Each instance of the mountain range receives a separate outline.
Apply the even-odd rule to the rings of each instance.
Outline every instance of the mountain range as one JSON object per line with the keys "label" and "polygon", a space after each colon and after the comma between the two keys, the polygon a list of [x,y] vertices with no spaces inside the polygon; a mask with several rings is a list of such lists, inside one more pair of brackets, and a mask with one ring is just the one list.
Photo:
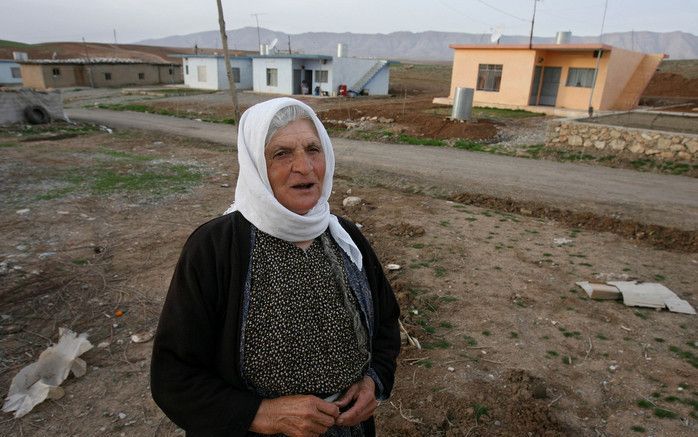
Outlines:
{"label": "mountain range", "polygon": [[[386,34],[336,33],[328,32],[310,32],[298,34],[287,34],[283,32],[260,28],[259,32],[262,44],[278,40],[276,49],[288,53],[289,45],[293,53],[321,54],[330,55],[335,54],[338,42],[347,44],[349,56],[386,58],[400,60],[451,61],[454,55],[448,44],[490,44],[490,35],[463,33],[428,31],[424,32],[394,32]],[[636,31],[603,34],[602,43],[626,49],[650,53],[665,53],[672,59],[698,59],[698,36],[689,33],[678,31],[661,33],[645,31]],[[221,48],[220,31],[214,30],[141,41],[136,44],[177,47]],[[227,31],[230,49],[255,51],[259,48],[258,29],[253,26]],[[503,35],[500,40],[500,44],[528,43],[528,36],[516,35]],[[599,41],[599,36],[572,36],[571,43],[590,43]],[[553,43],[555,38],[535,37],[533,43]]]}

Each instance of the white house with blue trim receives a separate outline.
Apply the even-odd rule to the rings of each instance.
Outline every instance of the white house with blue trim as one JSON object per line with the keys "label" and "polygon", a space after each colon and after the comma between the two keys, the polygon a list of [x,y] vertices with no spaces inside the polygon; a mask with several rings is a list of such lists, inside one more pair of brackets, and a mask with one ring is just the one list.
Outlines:
{"label": "white house with blue trim", "polygon": [[22,85],[22,79],[20,65],[16,62],[12,60],[0,60],[0,86],[17,85]]}
{"label": "white house with blue trim", "polygon": [[334,96],[340,94],[340,88],[357,94],[380,95],[387,95],[389,87],[389,65],[395,62],[385,60],[302,54],[275,54],[252,56],[253,84],[252,88],[255,92],[283,94],[288,95],[308,93]]}
{"label": "white house with blue trim", "polygon": [[[224,56],[220,55],[171,55],[183,58],[183,73],[185,86],[198,89],[221,90],[225,90],[229,88]],[[252,89],[252,58],[248,57],[237,57],[230,57],[230,61],[237,90],[248,90]]]}

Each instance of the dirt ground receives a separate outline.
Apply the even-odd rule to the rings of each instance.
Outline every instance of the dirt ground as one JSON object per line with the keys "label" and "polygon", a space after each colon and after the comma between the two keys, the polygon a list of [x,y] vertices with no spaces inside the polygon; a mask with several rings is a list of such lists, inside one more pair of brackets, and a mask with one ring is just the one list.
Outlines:
{"label": "dirt ground", "polygon": [[[687,436],[697,434],[698,409],[696,316],[627,307],[619,302],[589,300],[574,283],[581,280],[632,279],[661,282],[697,307],[698,255],[694,250],[668,250],[615,233],[596,231],[559,217],[532,216],[530,211],[511,211],[481,199],[444,200],[406,190],[381,188],[380,180],[337,174],[331,204],[334,211],[360,224],[384,264],[397,263],[402,269],[387,273],[400,302],[403,324],[424,348],[403,347],[392,397],[380,406],[376,415],[380,434],[386,436],[613,436],[626,435]],[[154,404],[149,394],[148,373],[152,343],[132,343],[131,334],[153,332],[173,268],[185,239],[196,226],[219,215],[232,199],[237,171],[232,152],[217,144],[126,130],[110,133],[82,126],[46,136],[34,130],[0,131],[0,224],[4,238],[0,242],[0,384],[4,395],[13,376],[56,339],[59,326],[87,333],[95,348],[83,355],[89,367],[86,376],[64,382],[65,398],[42,403],[21,420],[4,413],[0,419],[0,436],[182,435]],[[344,208],[340,202],[349,193],[364,199],[360,207]],[[561,246],[554,242],[556,237],[571,240]]]}

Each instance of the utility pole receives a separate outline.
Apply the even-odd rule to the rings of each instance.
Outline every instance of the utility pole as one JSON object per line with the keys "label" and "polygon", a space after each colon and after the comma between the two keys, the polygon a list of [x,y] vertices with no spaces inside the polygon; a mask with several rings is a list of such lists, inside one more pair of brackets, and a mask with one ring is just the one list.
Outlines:
{"label": "utility pole", "polygon": [[288,39],[288,49],[289,55],[292,53],[291,48],[291,40],[290,35],[287,35]]}
{"label": "utility pole", "polygon": [[531,26],[529,42],[529,49],[532,49],[532,45],[534,26],[537,3],[540,0],[533,0],[534,5],[533,14],[531,22]]}
{"label": "utility pole", "polygon": [[603,14],[600,34],[599,39],[600,47],[597,52],[596,64],[592,81],[592,86],[590,92],[589,102],[588,107],[588,113],[590,119],[593,115],[594,110],[592,102],[600,64],[601,57],[603,52],[602,47],[603,33],[605,25],[605,20],[608,3],[608,0],[605,0],[605,4]]}
{"label": "utility pole", "polygon": [[225,24],[221,0],[217,0],[217,4],[219,19],[219,24],[224,55],[224,59],[231,97],[232,97],[234,122],[237,124],[239,120],[239,110],[236,87],[233,76],[232,67],[230,63],[230,58],[228,50],[227,37],[225,28]]}
{"label": "utility pole", "polygon": [[87,47],[84,36],[82,38],[83,46],[85,51],[86,59],[86,63],[89,81],[90,81],[90,87],[94,89],[94,82],[93,78],[92,73],[91,63]]}
{"label": "utility pole", "polygon": [[258,38],[258,47],[260,50],[261,53],[261,39],[260,30],[259,19],[259,15],[263,15],[264,14],[256,13],[252,13],[254,14],[250,14],[250,15],[255,17],[256,21]]}

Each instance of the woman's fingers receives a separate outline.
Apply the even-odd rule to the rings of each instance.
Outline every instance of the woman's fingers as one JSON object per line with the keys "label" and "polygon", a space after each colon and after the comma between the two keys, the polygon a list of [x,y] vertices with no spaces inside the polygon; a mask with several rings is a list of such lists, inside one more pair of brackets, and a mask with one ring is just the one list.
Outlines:
{"label": "woman's fingers", "polygon": [[338,400],[333,403],[338,406],[340,409],[345,407],[351,403],[355,398],[358,394],[360,382],[358,382],[349,387],[339,400]]}
{"label": "woman's fingers", "polygon": [[339,415],[335,423],[341,426],[354,426],[368,419],[372,415],[378,404],[374,394],[375,385],[372,379],[368,377],[364,377],[364,379],[358,383],[358,390],[356,393],[354,405],[348,410]]}
{"label": "woman's fingers", "polygon": [[320,435],[327,431],[334,423],[339,414],[339,408],[333,404],[322,400],[314,396],[286,396],[274,399],[268,399],[263,401],[252,424],[250,430],[261,434],[276,434],[281,433],[294,437],[307,437]]}

